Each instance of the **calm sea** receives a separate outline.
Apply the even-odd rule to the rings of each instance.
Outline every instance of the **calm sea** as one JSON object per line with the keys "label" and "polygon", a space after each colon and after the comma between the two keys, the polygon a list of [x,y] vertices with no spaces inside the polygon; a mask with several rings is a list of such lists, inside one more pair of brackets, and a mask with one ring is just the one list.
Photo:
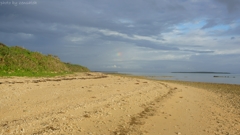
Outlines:
{"label": "calm sea", "polygon": [[240,74],[219,74],[201,73],[147,73],[127,72],[123,72],[127,74],[138,75],[150,77],[154,79],[163,80],[178,80],[185,81],[202,82],[221,83],[230,84],[240,84]]}

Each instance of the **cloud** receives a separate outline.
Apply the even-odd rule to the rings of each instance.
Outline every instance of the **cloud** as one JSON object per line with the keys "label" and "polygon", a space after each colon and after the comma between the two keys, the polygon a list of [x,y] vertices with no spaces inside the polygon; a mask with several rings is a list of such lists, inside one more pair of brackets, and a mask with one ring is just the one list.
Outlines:
{"label": "cloud", "polygon": [[216,0],[219,2],[225,5],[230,13],[240,11],[240,1],[238,0]]}
{"label": "cloud", "polygon": [[210,28],[217,25],[218,23],[214,21],[216,20],[208,20],[206,24],[201,28],[203,29]]}
{"label": "cloud", "polygon": [[188,49],[182,51],[187,51],[197,53],[214,53],[214,51],[207,51],[209,50],[204,51],[198,50],[186,50]]}
{"label": "cloud", "polygon": [[[77,0],[65,1],[53,0],[49,1],[45,0],[34,0],[38,4],[24,5],[1,5],[0,12],[0,41],[9,45],[19,45],[34,51],[39,51],[46,54],[50,53],[59,56],[62,60],[87,66],[91,69],[96,70],[103,70],[116,69],[120,71],[132,71],[136,70],[143,71],[152,70],[161,72],[187,70],[195,70],[199,67],[211,70],[219,66],[228,67],[214,62],[214,60],[220,63],[222,58],[226,60],[225,65],[230,64],[239,68],[239,64],[233,62],[231,59],[239,58],[240,53],[239,49],[240,35],[240,4],[239,0],[168,0],[130,0],[123,0],[119,1],[113,0],[92,1],[86,0]],[[237,68],[228,68],[235,72]]]}

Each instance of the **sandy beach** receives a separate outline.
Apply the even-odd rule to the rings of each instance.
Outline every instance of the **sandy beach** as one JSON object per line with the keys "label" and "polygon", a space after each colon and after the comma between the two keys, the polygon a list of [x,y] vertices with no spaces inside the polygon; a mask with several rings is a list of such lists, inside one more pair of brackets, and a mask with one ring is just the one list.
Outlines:
{"label": "sandy beach", "polygon": [[28,78],[24,77],[0,78],[0,135],[6,135],[10,134],[19,135],[47,135],[51,134],[62,135],[66,135],[70,134],[77,135],[240,135],[240,110],[239,103],[240,95],[238,95],[240,90],[240,85],[225,85],[215,84],[166,81],[159,81],[147,79],[98,73],[90,73],[80,73],[61,77],[49,78]]}

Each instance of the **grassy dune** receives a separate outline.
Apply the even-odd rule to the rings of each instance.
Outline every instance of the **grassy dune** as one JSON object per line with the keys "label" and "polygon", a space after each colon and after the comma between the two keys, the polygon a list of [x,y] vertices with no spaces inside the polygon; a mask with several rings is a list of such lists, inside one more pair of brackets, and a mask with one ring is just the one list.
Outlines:
{"label": "grassy dune", "polygon": [[2,43],[0,43],[0,76],[52,76],[76,72],[84,72],[89,71],[89,69],[80,65],[77,65],[68,63],[64,63],[60,61],[60,60],[57,56],[51,55],[44,55],[38,52],[33,52],[21,47],[17,46],[9,47]]}

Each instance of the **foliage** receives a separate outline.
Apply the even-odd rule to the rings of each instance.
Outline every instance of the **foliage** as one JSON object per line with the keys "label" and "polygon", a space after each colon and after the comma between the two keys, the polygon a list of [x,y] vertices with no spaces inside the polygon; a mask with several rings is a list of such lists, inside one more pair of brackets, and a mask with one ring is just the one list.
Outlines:
{"label": "foliage", "polygon": [[75,65],[68,63],[67,64],[60,61],[60,60],[57,56],[49,55],[44,55],[38,52],[33,52],[21,47],[17,46],[9,47],[2,43],[0,43],[0,76],[50,76],[69,73],[76,72],[82,72],[89,71],[87,68],[79,65]]}
{"label": "foliage", "polygon": [[90,71],[88,68],[80,65],[68,63],[63,63],[73,72],[83,72]]}

